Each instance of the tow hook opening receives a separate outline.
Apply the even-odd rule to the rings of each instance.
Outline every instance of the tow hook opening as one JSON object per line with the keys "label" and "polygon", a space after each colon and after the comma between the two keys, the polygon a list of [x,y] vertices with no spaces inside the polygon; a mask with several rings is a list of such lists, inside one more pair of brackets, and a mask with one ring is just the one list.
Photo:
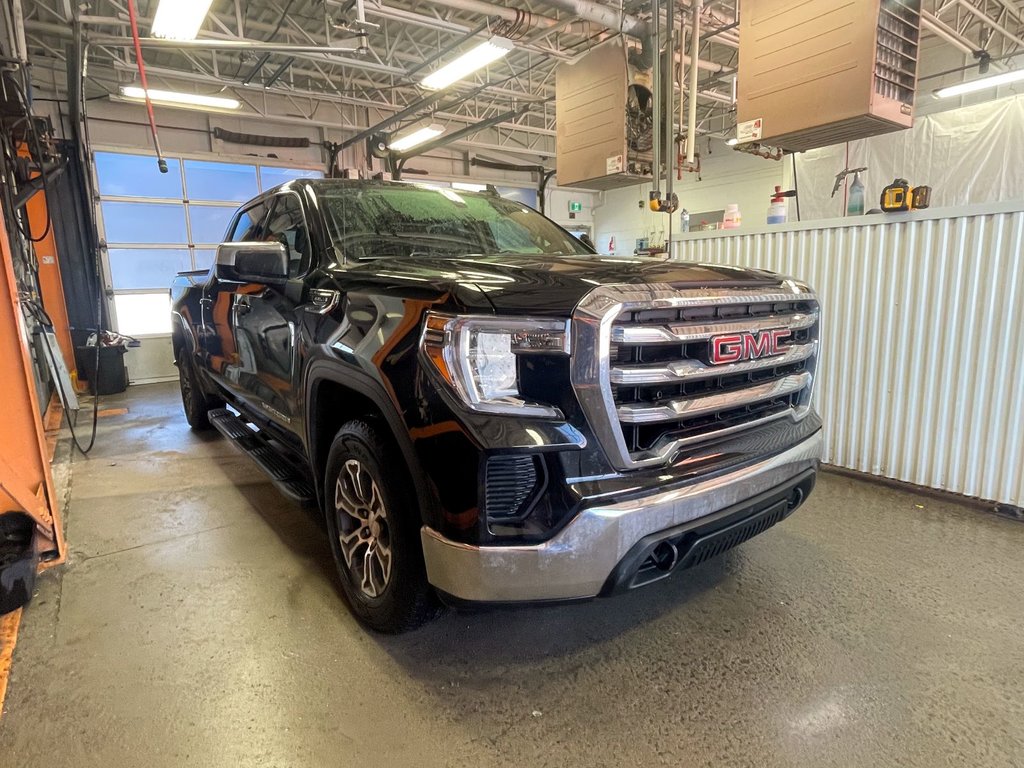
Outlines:
{"label": "tow hook opening", "polygon": [[803,489],[800,487],[796,487],[790,495],[788,502],[788,509],[793,510],[802,504],[805,495]]}

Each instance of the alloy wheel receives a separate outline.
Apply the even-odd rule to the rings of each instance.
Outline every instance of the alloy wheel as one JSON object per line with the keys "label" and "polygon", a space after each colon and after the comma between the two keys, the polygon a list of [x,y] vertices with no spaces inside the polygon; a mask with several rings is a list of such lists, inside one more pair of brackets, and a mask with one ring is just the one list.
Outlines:
{"label": "alloy wheel", "polygon": [[368,597],[375,598],[382,594],[390,582],[393,561],[390,523],[382,496],[374,479],[358,460],[350,459],[345,462],[336,480],[335,495],[335,506],[340,547],[348,570],[361,591]]}

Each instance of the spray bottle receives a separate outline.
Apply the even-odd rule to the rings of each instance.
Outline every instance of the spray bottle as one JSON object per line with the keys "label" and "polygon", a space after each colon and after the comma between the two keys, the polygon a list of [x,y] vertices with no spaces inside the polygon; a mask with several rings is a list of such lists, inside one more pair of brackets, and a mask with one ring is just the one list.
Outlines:
{"label": "spray bottle", "polygon": [[860,180],[860,171],[855,171],[853,180],[849,187],[846,215],[851,216],[864,215],[864,210],[865,188],[864,183]]}
{"label": "spray bottle", "polygon": [[787,215],[785,202],[785,198],[782,192],[781,186],[775,186],[775,194],[771,197],[767,217],[767,224],[769,225],[786,223]]}

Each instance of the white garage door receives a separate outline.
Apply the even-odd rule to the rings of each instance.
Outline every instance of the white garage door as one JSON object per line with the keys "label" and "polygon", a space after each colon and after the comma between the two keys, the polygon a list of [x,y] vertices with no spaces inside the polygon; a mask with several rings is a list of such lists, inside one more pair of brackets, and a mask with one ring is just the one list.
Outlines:
{"label": "white garage door", "polygon": [[[105,280],[113,295],[111,310],[115,330],[134,337],[157,337],[170,335],[169,287],[177,271],[209,268],[234,209],[261,191],[298,177],[322,177],[321,171],[271,166],[259,163],[232,163],[172,156],[167,157],[168,173],[160,174],[154,155],[99,151],[94,156],[100,201],[99,216],[102,236],[108,245],[104,255]],[[148,379],[147,371],[135,371],[132,379]]]}

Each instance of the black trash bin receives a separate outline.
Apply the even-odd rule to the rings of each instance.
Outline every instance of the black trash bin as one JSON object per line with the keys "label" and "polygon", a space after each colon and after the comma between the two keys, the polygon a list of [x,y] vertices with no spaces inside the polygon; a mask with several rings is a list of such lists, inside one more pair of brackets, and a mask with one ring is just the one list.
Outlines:
{"label": "black trash bin", "polygon": [[120,345],[100,347],[99,371],[98,382],[96,372],[96,348],[92,346],[81,346],[76,348],[76,363],[81,377],[88,382],[90,393],[96,395],[108,395],[124,392],[128,385],[128,374],[123,360],[126,348]]}
{"label": "black trash bin", "polygon": [[0,513],[0,615],[16,610],[29,602],[33,594],[39,559],[38,547],[35,536],[35,523],[31,517],[21,512]]}

